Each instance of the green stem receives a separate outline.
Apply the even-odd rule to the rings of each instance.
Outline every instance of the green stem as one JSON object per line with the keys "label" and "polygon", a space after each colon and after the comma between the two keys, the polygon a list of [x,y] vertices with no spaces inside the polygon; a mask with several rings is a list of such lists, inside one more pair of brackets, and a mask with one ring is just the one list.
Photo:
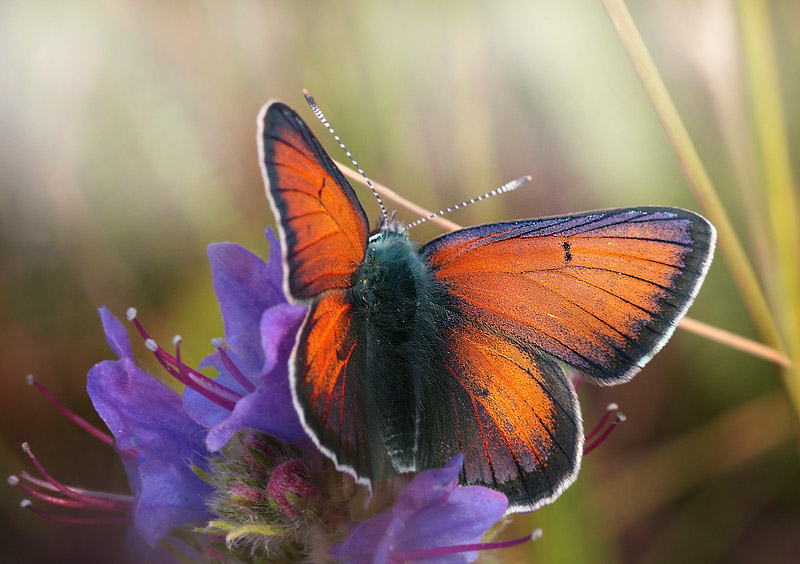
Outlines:
{"label": "green stem", "polygon": [[[740,0],[738,4],[743,50],[746,63],[747,77],[755,124],[761,155],[765,183],[767,207],[777,259],[777,271],[774,303],[779,305],[780,322],[785,336],[790,356],[796,359],[800,357],[800,259],[800,229],[798,225],[798,204],[791,164],[784,110],[776,58],[772,40],[773,36],[768,3],[763,0]],[[785,385],[795,406],[800,406],[800,366],[783,370]]]}
{"label": "green stem", "polygon": [[672,101],[623,0],[602,0],[651,102],[680,164],[691,189],[702,210],[718,230],[719,245],[750,314],[762,339],[772,347],[783,350],[782,341],[755,273],[740,241]]}
{"label": "green stem", "polygon": [[[782,352],[786,352],[783,340],[754,270],[695,148],[623,0],[602,0],[607,11],[642,83],[682,168],[683,172],[700,207],[717,229],[720,249],[725,259],[732,277],[760,336],[766,343]],[[789,370],[784,370],[784,385],[793,407],[796,418],[800,417],[800,400],[797,395],[796,379]],[[751,0],[742,0],[741,5],[756,3]],[[766,88],[776,89],[774,82]],[[789,264],[798,261],[795,255]],[[786,197],[785,190],[781,190],[782,198]]]}

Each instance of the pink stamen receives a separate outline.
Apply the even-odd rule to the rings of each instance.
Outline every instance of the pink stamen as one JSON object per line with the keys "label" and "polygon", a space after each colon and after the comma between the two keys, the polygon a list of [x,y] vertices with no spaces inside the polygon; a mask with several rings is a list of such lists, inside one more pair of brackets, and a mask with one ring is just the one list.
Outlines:
{"label": "pink stamen", "polygon": [[44,511],[33,506],[29,500],[24,500],[20,503],[20,507],[29,511],[41,517],[54,521],[62,523],[80,525],[110,525],[131,524],[133,521],[131,517],[86,517],[66,516],[58,515]]}
{"label": "pink stamen", "polygon": [[168,373],[181,383],[204,396],[208,400],[232,412],[237,402],[243,396],[184,364],[180,361],[179,340],[176,344],[176,352],[177,358],[171,355],[154,341],[137,318],[135,309],[129,308],[127,316],[128,320],[132,322],[145,341],[145,346],[153,353],[157,360]]}
{"label": "pink stamen", "polygon": [[591,431],[585,435],[585,442],[591,441],[594,436],[601,431],[608,421],[612,414],[616,413],[618,410],[618,405],[615,403],[611,403],[606,406],[606,411],[599,421]]}
{"label": "pink stamen", "polygon": [[22,444],[23,451],[27,454],[43,477],[57,490],[68,497],[86,504],[95,508],[118,512],[122,512],[126,513],[130,511],[131,507],[129,503],[120,503],[105,499],[100,499],[82,494],[77,492],[58,481],[47,472],[35,456],[27,443]]}
{"label": "pink stamen", "polygon": [[173,343],[175,347],[175,355],[176,363],[179,367],[182,365],[181,357],[180,346],[182,339],[178,334],[173,339]]}
{"label": "pink stamen", "polygon": [[23,482],[18,482],[15,484],[37,499],[57,506],[81,509],[88,509],[93,508],[83,502],[71,499],[67,499],[42,493],[31,486]]}
{"label": "pink stamen", "polygon": [[395,550],[391,551],[392,559],[401,561],[426,559],[460,553],[491,550],[514,547],[528,541],[535,540],[541,537],[542,533],[541,529],[537,529],[532,534],[512,540],[494,542],[459,545],[426,549],[410,550]]}
{"label": "pink stamen", "polygon": [[109,445],[113,445],[114,441],[113,437],[105,433],[84,419],[73,412],[62,403],[43,385],[34,379],[33,375],[28,375],[27,380],[28,385],[32,385],[52,404],[68,419],[99,440]]}
{"label": "pink stamen", "polygon": [[175,377],[179,379],[184,384],[201,393],[205,390],[219,398],[221,401],[230,402],[233,406],[242,396],[199,372],[182,363],[170,354],[152,339],[148,339],[145,343],[147,349],[152,351],[162,365],[166,369]]}
{"label": "pink stamen", "polygon": [[117,452],[134,460],[138,459],[138,454],[134,451],[117,449],[115,443],[114,438],[93,425],[73,412],[62,403],[42,384],[36,380],[32,375],[28,375],[26,380],[28,385],[36,387],[44,397],[71,421],[90,434],[102,442],[110,446],[115,447]]}
{"label": "pink stamen", "polygon": [[[101,499],[130,504],[132,505],[134,497],[126,494],[119,494],[76,487],[72,486],[70,489],[79,494]],[[43,489],[51,491],[60,491],[49,482],[31,476],[27,471],[23,471],[18,477]]]}
{"label": "pink stamen", "polygon": [[[188,367],[182,366],[177,368],[164,364],[164,367],[171,376],[189,388],[199,393],[207,399],[229,411],[233,411],[237,401],[241,396],[234,399],[230,399],[204,386]],[[233,393],[225,387],[228,392]],[[219,387],[218,385],[213,387]]]}
{"label": "pink stamen", "polygon": [[[181,338],[177,336],[173,339],[176,349],[176,355],[174,359],[168,355],[165,351],[156,345],[156,354],[160,351],[164,353],[168,358],[174,360],[173,366],[162,364],[172,376],[192,389],[199,392],[206,398],[231,411],[234,409],[236,401],[242,397],[237,394],[228,388],[218,384],[212,380],[193,370],[183,363],[182,364],[180,349]],[[223,397],[219,392],[224,390],[226,392],[237,396],[232,399]],[[149,343],[155,343],[151,340],[146,343],[149,349]],[[207,383],[214,383],[207,387]],[[212,391],[212,387],[217,389]]]}
{"label": "pink stamen", "polygon": [[128,321],[132,322],[140,334],[142,338],[146,341],[151,339],[150,335],[147,332],[143,326],[139,321],[137,317],[137,313],[135,308],[129,308],[126,314]]}
{"label": "pink stamen", "polygon": [[220,346],[215,346],[219,354],[223,364],[234,378],[247,392],[251,393],[256,390],[256,386],[246,378],[242,372],[238,369],[224,348]]}
{"label": "pink stamen", "polygon": [[[618,424],[626,419],[625,415],[617,411],[614,420],[600,432],[613,412],[619,408],[614,404],[610,404],[605,415],[594,429],[587,435],[584,447],[583,454],[585,456],[602,444]],[[599,436],[593,440],[590,440],[599,433]]]}

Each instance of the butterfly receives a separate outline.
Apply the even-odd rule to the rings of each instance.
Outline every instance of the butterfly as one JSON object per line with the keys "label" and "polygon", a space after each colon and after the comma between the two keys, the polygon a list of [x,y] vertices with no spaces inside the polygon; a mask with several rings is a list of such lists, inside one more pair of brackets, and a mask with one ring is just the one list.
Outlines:
{"label": "butterfly", "polygon": [[277,221],[284,259],[284,287],[290,302],[309,306],[290,359],[290,381],[295,406],[307,433],[336,466],[366,484],[404,473],[444,466],[455,454],[464,453],[459,483],[488,486],[508,496],[509,512],[530,511],[552,501],[576,478],[582,456],[583,432],[580,405],[567,373],[573,368],[598,385],[613,385],[631,379],[666,342],[695,297],[711,262],[716,232],[708,221],[693,212],[667,207],[622,208],[474,226],[441,236],[421,246],[412,242],[399,222],[382,221],[378,232],[370,233],[367,217],[352,188],[298,113],[279,101],[271,101],[259,113],[259,155],[268,198]]}

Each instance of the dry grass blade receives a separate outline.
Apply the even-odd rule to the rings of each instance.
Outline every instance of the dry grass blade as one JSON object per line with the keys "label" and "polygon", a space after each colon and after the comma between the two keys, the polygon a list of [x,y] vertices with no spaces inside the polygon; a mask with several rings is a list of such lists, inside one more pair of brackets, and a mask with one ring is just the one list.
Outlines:
{"label": "dry grass blade", "polygon": [[616,29],[621,42],[628,54],[674,151],[692,191],[702,210],[717,229],[719,247],[728,264],[729,270],[736,283],[745,305],[748,309],[760,335],[771,346],[783,349],[783,342],[758,279],[748,257],[713,184],[701,160],[659,73],[623,0],[602,0]]}
{"label": "dry grass blade", "polygon": [[[375,189],[382,197],[422,217],[429,216],[432,212],[406,199],[387,187],[375,181],[372,181]],[[334,160],[335,163],[344,175],[357,182],[366,185],[363,176],[346,165]],[[442,217],[434,217],[430,221],[449,231],[454,231],[462,228],[456,223]]]}
{"label": "dry grass blade", "polygon": [[787,368],[793,366],[793,362],[789,357],[777,350],[766,345],[691,318],[685,317],[679,324],[680,328],[718,343]]}

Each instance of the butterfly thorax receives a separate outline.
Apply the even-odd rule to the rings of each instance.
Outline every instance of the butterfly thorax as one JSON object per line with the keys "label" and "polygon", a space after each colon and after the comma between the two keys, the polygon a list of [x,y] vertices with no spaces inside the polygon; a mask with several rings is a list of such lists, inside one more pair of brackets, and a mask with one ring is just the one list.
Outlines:
{"label": "butterfly thorax", "polygon": [[348,298],[362,314],[362,320],[366,323],[383,338],[398,344],[408,339],[414,325],[420,303],[420,293],[424,292],[430,277],[428,270],[416,251],[417,247],[404,232],[384,229],[370,239],[361,267],[355,274],[352,289],[348,293]]}

